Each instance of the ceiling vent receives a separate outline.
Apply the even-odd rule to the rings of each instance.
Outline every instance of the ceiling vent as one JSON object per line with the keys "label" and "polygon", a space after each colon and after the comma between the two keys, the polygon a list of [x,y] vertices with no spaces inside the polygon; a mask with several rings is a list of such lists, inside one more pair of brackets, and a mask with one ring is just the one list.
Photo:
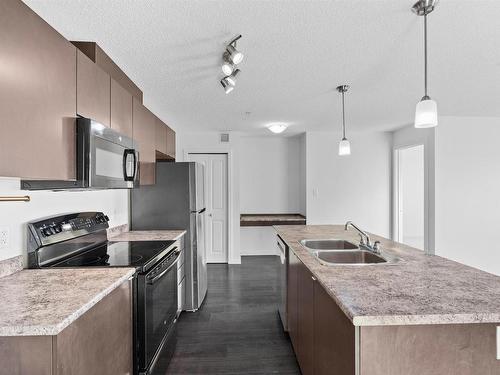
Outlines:
{"label": "ceiling vent", "polygon": [[229,134],[227,133],[221,133],[220,136],[220,142],[223,143],[228,143],[229,141]]}

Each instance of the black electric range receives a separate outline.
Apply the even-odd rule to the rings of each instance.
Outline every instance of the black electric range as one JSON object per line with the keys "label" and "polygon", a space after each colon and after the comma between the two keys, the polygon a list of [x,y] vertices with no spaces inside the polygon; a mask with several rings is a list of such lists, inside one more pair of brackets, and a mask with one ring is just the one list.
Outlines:
{"label": "black electric range", "polygon": [[146,272],[168,253],[168,251],[176,241],[121,241],[117,242],[113,241],[108,241],[91,249],[52,264],[51,267],[135,267],[138,272]]}
{"label": "black electric range", "polygon": [[133,267],[137,270],[133,280],[134,302],[134,375],[145,375],[164,370],[168,363],[164,358],[171,355],[175,346],[175,326],[178,309],[177,263],[181,254],[181,250],[175,241],[107,241],[108,217],[101,212],[82,212],[46,218],[28,223],[28,264],[30,268],[42,268],[63,267],[67,268],[106,267]]}

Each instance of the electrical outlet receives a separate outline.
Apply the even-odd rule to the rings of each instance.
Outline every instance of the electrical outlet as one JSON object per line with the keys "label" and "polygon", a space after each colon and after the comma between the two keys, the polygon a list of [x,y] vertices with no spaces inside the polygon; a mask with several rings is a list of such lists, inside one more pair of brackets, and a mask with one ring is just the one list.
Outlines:
{"label": "electrical outlet", "polygon": [[0,229],[0,249],[4,249],[8,247],[9,246],[10,238],[10,232],[9,227],[5,226],[1,226]]}

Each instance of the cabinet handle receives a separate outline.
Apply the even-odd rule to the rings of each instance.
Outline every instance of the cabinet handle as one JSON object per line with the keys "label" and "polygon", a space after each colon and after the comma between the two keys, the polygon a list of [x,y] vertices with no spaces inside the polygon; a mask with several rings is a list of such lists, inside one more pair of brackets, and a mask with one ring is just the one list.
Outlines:
{"label": "cabinet handle", "polygon": [[317,279],[313,276],[311,276],[311,278],[313,281],[317,281]]}

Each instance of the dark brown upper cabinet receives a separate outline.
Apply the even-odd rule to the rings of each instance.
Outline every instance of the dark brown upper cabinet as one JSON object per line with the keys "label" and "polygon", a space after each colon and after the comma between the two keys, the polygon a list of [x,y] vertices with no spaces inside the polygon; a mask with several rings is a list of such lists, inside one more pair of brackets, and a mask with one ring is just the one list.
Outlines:
{"label": "dark brown upper cabinet", "polygon": [[111,128],[131,138],[133,137],[133,96],[115,80],[111,77]]}
{"label": "dark brown upper cabinet", "polygon": [[167,126],[167,154],[171,159],[175,160],[176,156],[176,134],[174,130]]}
{"label": "dark brown upper cabinet", "polygon": [[143,93],[135,84],[121,69],[95,42],[77,41],[72,41],[73,44],[98,66],[105,71],[134,97],[141,103],[143,102]]}
{"label": "dark brown upper cabinet", "polygon": [[20,0],[1,0],[0,5],[0,59],[1,63],[0,86],[0,112],[2,119],[0,138],[0,176],[12,176],[25,178],[76,179],[75,160],[76,75],[76,48]]}
{"label": "dark brown upper cabinet", "polygon": [[156,118],[155,126],[156,134],[155,139],[156,137],[156,144],[157,158],[162,159],[168,158],[167,153],[167,126],[158,118]]}
{"label": "dark brown upper cabinet", "polygon": [[110,76],[78,49],[77,54],[77,114],[83,117],[90,118],[106,126],[110,127],[110,109],[111,85]]}
{"label": "dark brown upper cabinet", "polygon": [[140,168],[140,185],[151,185],[155,183],[156,143],[156,116],[151,112],[141,103],[135,97],[133,100],[133,138],[138,144]]}

